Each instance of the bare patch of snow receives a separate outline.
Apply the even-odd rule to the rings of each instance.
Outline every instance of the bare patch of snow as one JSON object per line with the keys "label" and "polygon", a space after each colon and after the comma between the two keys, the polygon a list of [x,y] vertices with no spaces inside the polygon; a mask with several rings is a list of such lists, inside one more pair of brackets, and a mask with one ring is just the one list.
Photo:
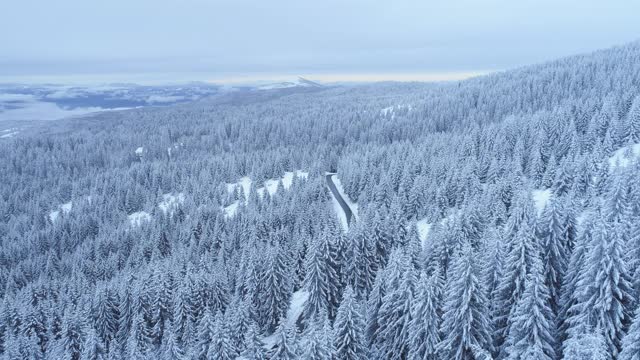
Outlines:
{"label": "bare patch of snow", "polygon": [[64,214],[68,214],[71,210],[73,205],[72,200],[68,202],[63,204],[58,205],[57,209],[50,212],[49,215],[49,219],[50,219],[52,223],[56,221],[61,213]]}
{"label": "bare patch of snow", "polygon": [[66,203],[65,203],[61,205],[60,204],[60,208],[65,214],[70,212],[72,208],[73,204],[71,201]]}
{"label": "bare patch of snow", "polygon": [[640,143],[624,147],[615,151],[611,157],[608,160],[610,168],[613,169],[618,167],[623,168],[628,166],[638,159],[640,156]]}
{"label": "bare patch of snow", "polygon": [[[288,190],[292,185],[294,176],[303,179],[308,179],[308,172],[297,170],[293,172],[286,172],[282,178],[278,179],[272,179],[266,180],[263,184],[263,186],[255,190],[261,198],[264,197],[265,191],[270,195],[272,195],[276,193],[279,181],[282,181],[284,189]],[[226,184],[228,193],[233,193],[238,187],[242,188],[245,198],[248,199],[252,182],[251,178],[244,176],[238,182]]]}
{"label": "bare patch of snow", "polygon": [[551,189],[547,189],[541,190],[537,189],[532,191],[532,196],[537,213],[539,215],[541,214],[549,201],[551,197]]}
{"label": "bare patch of snow", "polygon": [[276,193],[278,185],[280,181],[281,180],[277,180],[271,179],[264,182],[264,188],[261,188],[260,195],[262,198],[264,195],[264,191],[266,190],[270,196]]}
{"label": "bare patch of snow", "polygon": [[294,176],[298,178],[305,179],[305,181],[308,177],[309,173],[299,170],[294,171],[296,172],[285,172],[285,173],[282,179],[284,188],[287,190],[292,186]]}
{"label": "bare patch of snow", "polygon": [[[292,295],[285,319],[285,325],[290,328],[294,328],[298,320],[302,314],[304,309],[304,306],[309,297],[309,293],[304,290],[298,290],[292,294]],[[277,334],[273,334],[268,336],[263,339],[263,343],[265,344],[265,348],[270,349],[275,345],[276,339]]]}
{"label": "bare patch of snow", "polygon": [[163,213],[166,214],[168,213],[173,214],[173,212],[180,204],[184,203],[185,197],[183,193],[178,193],[174,195],[173,193],[168,193],[163,195],[163,200],[157,205]]}
{"label": "bare patch of snow", "polygon": [[395,119],[396,114],[396,110],[406,109],[409,111],[413,110],[412,109],[412,105],[408,104],[397,104],[399,105],[394,105],[381,109],[380,113],[384,116],[386,116],[391,113],[391,119]]}
{"label": "bare patch of snow", "polygon": [[421,241],[422,246],[424,247],[427,238],[431,230],[432,226],[432,224],[427,221],[427,218],[423,218],[425,219],[418,220],[416,224],[416,225],[418,232],[419,237]]}
{"label": "bare patch of snow", "polygon": [[50,219],[52,223],[56,221],[59,216],[60,212],[59,210],[54,210],[49,213],[49,219]]}
{"label": "bare patch of snow", "polygon": [[309,292],[302,290],[300,290],[293,293],[291,299],[290,305],[287,313],[286,320],[288,326],[293,327],[296,323],[302,314],[305,304],[309,297]]}
{"label": "bare patch of snow", "polygon": [[236,215],[238,207],[239,207],[240,201],[236,200],[230,205],[223,208],[223,210],[225,213],[225,217],[230,218]]}
{"label": "bare patch of snow", "polygon": [[17,133],[18,135],[18,131],[13,131],[15,132],[7,132],[1,135],[0,134],[0,138],[9,138],[14,137]]}
{"label": "bare patch of snow", "polygon": [[248,177],[247,176],[240,178],[240,180],[236,183],[230,183],[226,184],[228,193],[234,193],[239,186],[243,191],[243,193],[245,197],[245,199],[248,198],[250,191],[252,180]]}
{"label": "bare patch of snow", "polygon": [[160,95],[152,95],[147,98],[146,102],[149,103],[172,103],[185,100],[185,96],[180,96]]}
{"label": "bare patch of snow", "polygon": [[132,227],[138,227],[142,225],[142,223],[146,222],[151,220],[151,215],[148,213],[144,211],[139,211],[128,215],[128,218]]}

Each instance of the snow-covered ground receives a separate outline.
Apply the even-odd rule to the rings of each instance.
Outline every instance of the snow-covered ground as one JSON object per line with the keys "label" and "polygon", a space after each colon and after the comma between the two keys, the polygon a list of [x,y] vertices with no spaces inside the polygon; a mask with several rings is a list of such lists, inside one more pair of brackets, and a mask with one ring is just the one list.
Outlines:
{"label": "snow-covered ground", "polygon": [[387,114],[391,114],[391,118],[394,119],[396,114],[395,114],[397,109],[398,110],[406,109],[409,111],[413,110],[412,109],[412,105],[398,104],[400,105],[395,105],[391,106],[381,109],[380,113],[384,116],[387,116]]}
{"label": "snow-covered ground", "polygon": [[8,129],[0,130],[0,138],[10,138],[15,136],[19,132],[17,128],[10,128]]}
{"label": "snow-covered ground", "polygon": [[[185,201],[185,197],[184,193],[168,193],[162,195],[162,199],[157,205],[160,211],[165,214],[173,215],[174,211]],[[142,225],[142,223],[147,222],[152,220],[151,214],[145,211],[139,211],[128,215],[129,224],[133,227],[138,227]]]}
{"label": "snow-covered ground", "polygon": [[176,208],[183,203],[184,203],[185,197],[183,193],[178,193],[174,194],[172,193],[168,193],[163,195],[162,201],[158,203],[158,208],[165,214],[170,213],[168,214],[172,215]]}
{"label": "snow-covered ground", "polygon": [[640,144],[632,144],[634,145],[627,146],[620,149],[616,150],[613,154],[608,160],[611,169],[618,167],[624,168],[628,166],[640,158]]}
{"label": "snow-covered ground", "polygon": [[142,223],[146,222],[151,220],[151,215],[148,213],[144,211],[138,211],[140,212],[135,212],[129,215],[128,216],[129,221],[131,226],[134,227],[138,227],[142,225]]}
{"label": "snow-covered ground", "polygon": [[426,240],[431,230],[432,226],[432,224],[427,221],[427,218],[422,219],[416,222],[416,225],[419,237],[422,245],[424,249],[424,247]]}
{"label": "snow-covered ground", "polygon": [[49,214],[49,218],[52,223],[54,223],[58,218],[61,212],[63,214],[68,214],[71,210],[73,205],[73,201],[69,201],[69,202],[59,205],[56,210],[51,211]]}
{"label": "snow-covered ground", "polygon": [[[285,320],[286,322],[286,326],[293,329],[302,314],[304,309],[304,306],[309,297],[309,292],[302,290],[298,290],[292,294],[291,300],[287,312]],[[272,334],[262,339],[266,349],[270,349],[274,346],[277,339],[277,334]]]}
{"label": "snow-covered ground", "polygon": [[223,208],[224,214],[225,212],[225,217],[230,218],[236,215],[240,202],[238,199],[231,204]]}
{"label": "snow-covered ground", "polygon": [[[308,177],[309,173],[301,170],[297,170],[293,172],[285,172],[282,178],[276,179],[270,179],[264,182],[262,187],[257,188],[256,191],[260,198],[263,198],[266,192],[271,196],[277,192],[279,182],[281,181],[285,190],[288,190],[292,185],[294,177],[306,180]],[[235,183],[227,183],[226,188],[228,193],[234,193],[238,188],[242,189],[245,200],[245,204],[249,197],[251,186],[253,182],[250,178],[245,176],[239,179],[239,181]],[[226,217],[234,217],[239,206],[239,201],[236,201],[223,208]]]}
{"label": "snow-covered ground", "polygon": [[538,216],[540,216],[550,199],[552,194],[551,189],[537,189],[532,191],[532,197]]}

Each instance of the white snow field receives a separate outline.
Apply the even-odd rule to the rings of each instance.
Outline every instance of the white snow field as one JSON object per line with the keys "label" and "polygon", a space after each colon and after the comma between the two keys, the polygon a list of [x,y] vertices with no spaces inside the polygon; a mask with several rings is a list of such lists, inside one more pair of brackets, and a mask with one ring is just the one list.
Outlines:
{"label": "white snow field", "polygon": [[[301,316],[303,312],[305,304],[309,297],[309,293],[304,290],[298,290],[292,294],[292,295],[285,319],[287,327],[292,328],[296,325],[296,323]],[[276,339],[277,334],[274,333],[264,338],[263,341],[265,348],[270,349],[275,345]]]}
{"label": "white snow field", "polygon": [[431,230],[432,226],[432,224],[427,221],[427,217],[417,221],[416,225],[418,232],[419,237],[421,241],[422,247],[424,248],[426,240]]}
{"label": "white snow field", "polygon": [[143,223],[151,220],[151,215],[148,213],[144,211],[138,211],[140,212],[135,212],[129,215],[128,216],[129,221],[131,226],[134,227],[138,227],[142,225]]}
{"label": "white snow field", "polygon": [[18,129],[7,129],[0,131],[0,138],[9,138],[13,137],[20,132],[16,130]]}
{"label": "white snow field", "polygon": [[394,119],[395,119],[396,114],[396,110],[408,109],[409,113],[412,109],[412,105],[398,104],[381,109],[380,113],[384,116],[387,116],[387,114],[391,114],[392,121]]}
{"label": "white snow field", "polygon": [[616,150],[613,154],[608,160],[611,169],[614,169],[618,167],[622,168],[626,167],[630,165],[640,157],[640,143],[627,146]]}
{"label": "white snow field", "polygon": [[61,212],[63,214],[68,214],[71,210],[73,205],[72,200],[68,202],[63,204],[60,204],[56,210],[50,212],[49,214],[49,218],[52,223],[54,223],[58,218]]}
{"label": "white snow field", "polygon": [[[260,198],[264,198],[265,191],[271,196],[277,192],[279,182],[282,181],[283,187],[286,191],[290,188],[293,182],[294,177],[305,180],[308,178],[309,173],[301,170],[296,170],[292,172],[285,172],[282,178],[276,179],[270,179],[265,181],[262,187],[255,189]],[[241,188],[245,199],[245,204],[249,197],[251,186],[253,182],[250,178],[245,176],[241,178],[235,183],[227,183],[226,188],[228,193],[232,193],[236,191],[236,189]],[[236,213],[240,204],[238,200],[223,208],[225,216],[229,218],[235,216]]]}
{"label": "white snow field", "polygon": [[163,198],[161,202],[159,202],[158,207],[164,214],[172,215],[176,208],[183,203],[184,203],[185,197],[184,193],[176,193],[175,195],[172,193],[163,194]]}
{"label": "white snow field", "polygon": [[538,216],[540,216],[550,199],[552,194],[551,189],[537,189],[532,191],[532,197]]}

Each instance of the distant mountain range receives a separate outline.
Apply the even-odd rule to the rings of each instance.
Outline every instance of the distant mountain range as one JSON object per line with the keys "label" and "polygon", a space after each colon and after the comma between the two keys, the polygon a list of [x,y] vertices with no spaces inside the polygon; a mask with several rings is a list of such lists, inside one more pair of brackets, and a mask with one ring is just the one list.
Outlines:
{"label": "distant mountain range", "polygon": [[298,79],[294,81],[288,81],[258,86],[257,89],[262,90],[282,89],[286,88],[303,87],[307,87],[320,88],[324,86],[313,81],[306,79],[302,77],[298,77]]}
{"label": "distant mountain range", "polygon": [[99,111],[112,110],[119,110],[150,106],[164,106],[188,102],[231,92],[238,92],[303,88],[323,88],[322,84],[300,77],[295,80],[263,85],[226,86],[202,82],[194,82],[176,85],[166,85],[150,86],[126,83],[119,83],[89,86],[79,86],[59,84],[0,84],[0,121],[47,120],[55,120]]}

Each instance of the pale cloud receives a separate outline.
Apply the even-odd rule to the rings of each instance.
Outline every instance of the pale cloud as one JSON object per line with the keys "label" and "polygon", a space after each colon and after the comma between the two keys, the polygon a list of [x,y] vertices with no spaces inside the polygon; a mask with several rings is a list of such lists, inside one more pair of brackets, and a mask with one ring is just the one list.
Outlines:
{"label": "pale cloud", "polygon": [[61,0],[55,1],[22,0],[5,2],[0,15],[0,80],[12,78],[22,82],[38,77],[85,77],[109,74],[123,74],[132,77],[145,73],[175,81],[196,74],[207,75],[198,79],[236,77],[227,74],[293,73],[297,74],[368,74],[386,78],[401,74],[423,75],[415,80],[449,77],[455,74],[510,68],[620,44],[640,38],[640,24],[637,20],[640,3],[626,0],[546,0],[532,1],[494,0],[398,0],[391,2],[356,0],[301,1],[297,0],[183,0],[117,0],[105,1]]}

